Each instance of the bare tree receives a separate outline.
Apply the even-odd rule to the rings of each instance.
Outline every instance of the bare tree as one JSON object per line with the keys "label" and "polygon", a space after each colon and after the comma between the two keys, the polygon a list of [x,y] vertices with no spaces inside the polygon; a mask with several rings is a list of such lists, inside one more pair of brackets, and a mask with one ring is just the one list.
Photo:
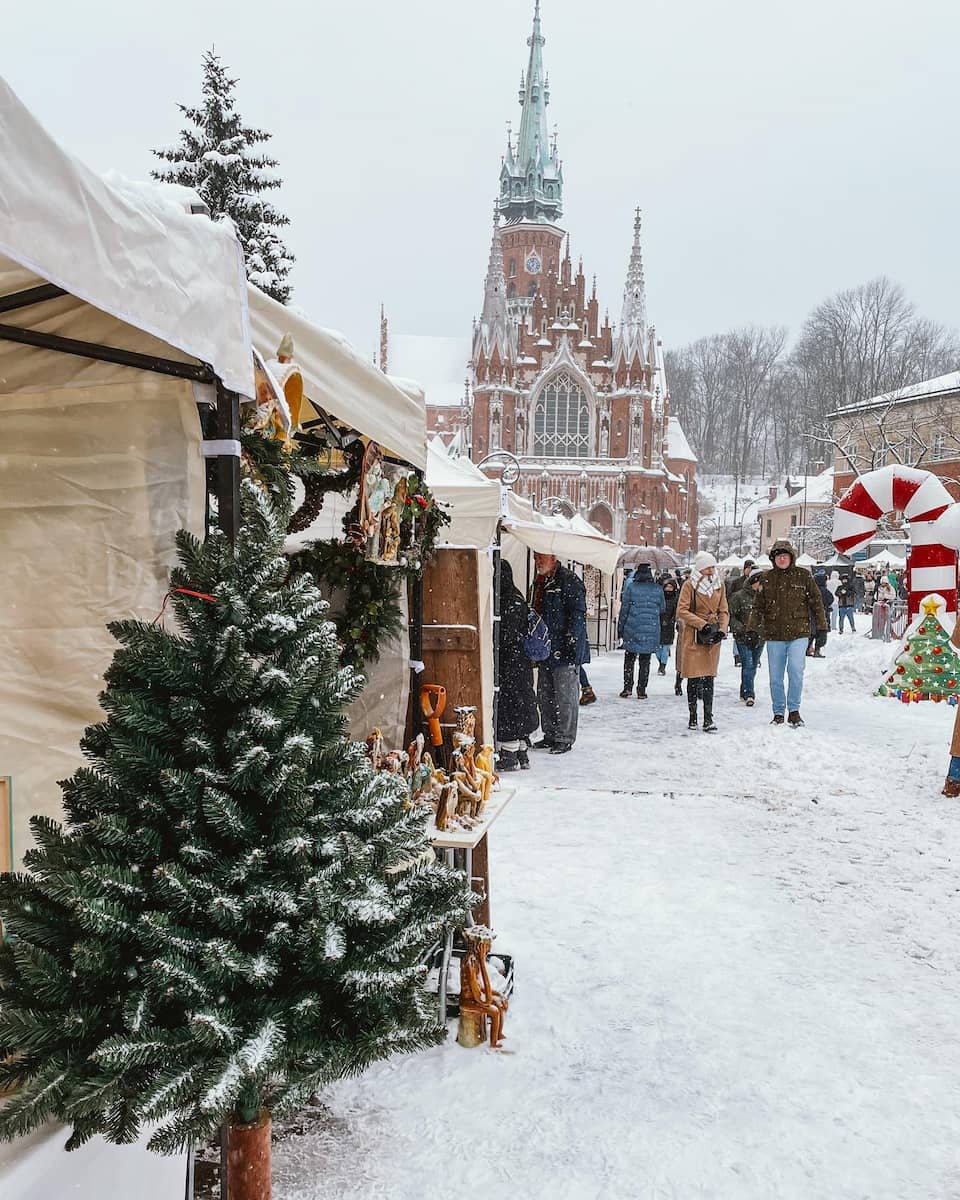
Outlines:
{"label": "bare tree", "polygon": [[728,468],[741,479],[755,463],[766,415],[766,403],[769,399],[771,382],[786,341],[787,329],[781,326],[766,328],[752,326],[729,332],[723,339],[729,402]]}

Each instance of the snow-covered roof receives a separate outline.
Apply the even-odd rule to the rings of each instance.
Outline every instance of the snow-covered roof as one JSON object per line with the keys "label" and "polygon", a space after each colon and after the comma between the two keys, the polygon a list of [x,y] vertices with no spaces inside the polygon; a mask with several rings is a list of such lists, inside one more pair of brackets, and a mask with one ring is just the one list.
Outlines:
{"label": "snow-covered roof", "polygon": [[[14,294],[49,282],[76,299],[213,368],[229,389],[252,397],[254,386],[247,296],[241,247],[231,224],[188,213],[167,189],[120,182],[115,175],[107,182],[61,148],[0,77],[0,160],[3,164],[0,204],[0,272],[3,294]],[[43,310],[34,309],[25,319],[40,321]],[[70,308],[70,300],[62,300],[61,309]],[[154,351],[170,357],[163,346]]]}
{"label": "snow-covered roof", "polygon": [[935,397],[960,391],[960,371],[954,371],[934,378],[875,396],[863,401],[836,409],[831,415],[846,415],[857,411],[929,397]]}
{"label": "snow-covered roof", "polygon": [[678,418],[671,415],[668,419],[667,443],[666,456],[672,459],[687,461],[695,463],[698,461],[689,444]]}
{"label": "snow-covered roof", "polygon": [[467,337],[449,337],[395,334],[388,335],[388,369],[391,376],[399,376],[417,380],[424,390],[428,405],[459,405],[463,399],[471,354],[471,338]]}
{"label": "snow-covered roof", "polygon": [[758,509],[757,515],[774,510],[805,505],[831,504],[833,500],[833,468],[829,467],[818,475],[791,477],[792,494],[788,494],[786,487],[780,489],[772,501]]}

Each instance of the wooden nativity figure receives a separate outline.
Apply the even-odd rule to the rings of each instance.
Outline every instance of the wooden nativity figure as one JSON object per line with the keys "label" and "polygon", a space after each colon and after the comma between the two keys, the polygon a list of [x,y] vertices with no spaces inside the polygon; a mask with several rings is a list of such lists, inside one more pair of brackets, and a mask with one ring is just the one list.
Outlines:
{"label": "wooden nativity figure", "polygon": [[492,987],[486,959],[495,935],[486,926],[476,925],[464,930],[466,950],[461,960],[460,977],[460,1015],[457,1039],[459,1044],[468,1047],[479,1045],[485,1039],[487,1019],[490,1023],[490,1047],[495,1049],[499,1048],[503,1039],[503,1019],[509,1005],[506,997]]}

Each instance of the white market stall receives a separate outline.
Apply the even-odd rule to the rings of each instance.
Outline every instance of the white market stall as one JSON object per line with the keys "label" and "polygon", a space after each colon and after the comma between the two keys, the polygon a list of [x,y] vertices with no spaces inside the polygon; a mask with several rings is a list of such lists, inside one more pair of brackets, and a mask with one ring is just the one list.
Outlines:
{"label": "white market stall", "polygon": [[242,253],[232,229],[185,211],[180,202],[110,185],[61,149],[0,79],[0,416],[4,435],[0,447],[0,550],[8,582],[0,603],[0,717],[0,775],[12,778],[15,852],[19,859],[29,842],[29,814],[61,815],[59,781],[79,766],[81,731],[99,716],[97,697],[114,645],[104,624],[119,617],[154,618],[161,608],[178,528],[204,533],[206,487],[199,405],[220,423],[220,512],[226,525],[235,520],[234,499],[239,473],[239,447],[230,440],[239,418],[239,395],[253,395],[253,375]]}
{"label": "white market stall", "polygon": [[[242,252],[232,230],[177,206],[107,183],[62,150],[0,79],[0,422],[0,548],[7,579],[0,605],[0,775],[13,781],[13,851],[19,860],[28,844],[29,815],[61,816],[60,780],[82,762],[79,743],[84,727],[100,718],[97,697],[114,645],[104,624],[119,617],[155,618],[161,607],[178,528],[203,535],[206,521],[206,485],[200,407],[217,418],[220,514],[229,532],[237,517],[239,399],[254,393]],[[182,1193],[186,1156],[157,1161],[140,1145],[106,1151],[98,1140],[69,1158],[62,1149],[65,1132],[52,1126],[2,1149],[3,1186],[17,1196],[99,1196],[133,1179],[143,1200]]]}

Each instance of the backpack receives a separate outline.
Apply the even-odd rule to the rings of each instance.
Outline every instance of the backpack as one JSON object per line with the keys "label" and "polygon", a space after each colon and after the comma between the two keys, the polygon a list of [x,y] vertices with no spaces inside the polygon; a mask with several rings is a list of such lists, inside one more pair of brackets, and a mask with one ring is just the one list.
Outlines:
{"label": "backpack", "polygon": [[529,614],[527,634],[523,638],[523,649],[526,656],[533,662],[540,662],[549,658],[552,651],[551,641],[548,629],[541,615],[532,610]]}

